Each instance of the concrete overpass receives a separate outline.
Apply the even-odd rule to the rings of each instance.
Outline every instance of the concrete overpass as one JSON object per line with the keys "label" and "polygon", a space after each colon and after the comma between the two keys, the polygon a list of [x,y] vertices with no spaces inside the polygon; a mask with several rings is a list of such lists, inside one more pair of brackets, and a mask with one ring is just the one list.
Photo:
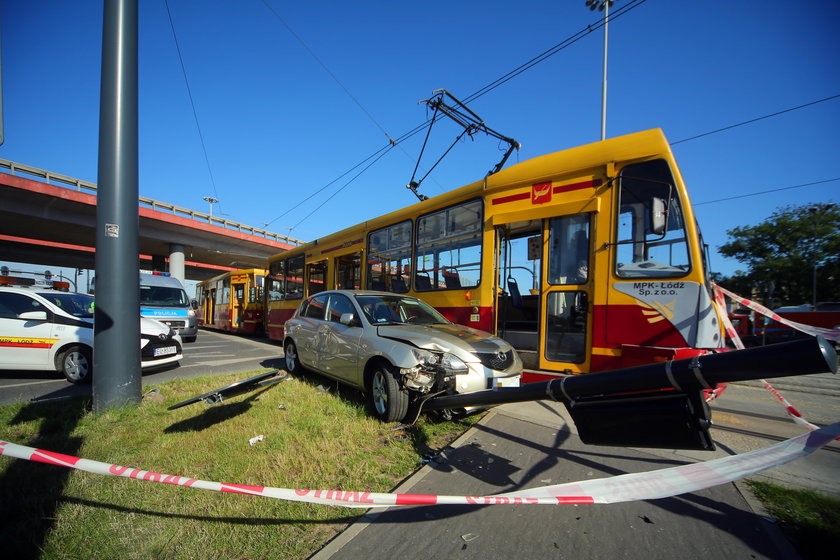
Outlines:
{"label": "concrete overpass", "polygon": [[[16,262],[89,269],[95,269],[96,207],[95,184],[0,159],[0,214],[0,259]],[[176,276],[183,269],[183,279],[204,280],[228,270],[265,266],[267,258],[302,243],[298,240],[200,212],[142,197],[139,201],[139,243],[138,268],[170,271]]]}

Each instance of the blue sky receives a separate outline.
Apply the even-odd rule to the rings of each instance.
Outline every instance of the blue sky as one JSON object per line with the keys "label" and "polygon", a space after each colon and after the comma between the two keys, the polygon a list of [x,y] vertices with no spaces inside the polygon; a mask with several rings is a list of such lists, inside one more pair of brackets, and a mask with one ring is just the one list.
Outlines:
{"label": "blue sky", "polygon": [[[140,195],[207,212],[206,195],[218,198],[214,214],[306,241],[416,202],[405,186],[414,168],[423,133],[403,142],[355,180],[337,178],[387,144],[426,120],[425,107],[417,103],[441,87],[464,99],[515,68],[599,20],[579,1],[522,0],[514,3],[491,0],[435,4],[392,1],[285,3],[275,0],[168,0],[189,86],[188,91],[164,0],[140,2]],[[609,24],[608,137],[659,127],[673,142],[839,94],[840,4],[815,0],[748,2],[647,0]],[[5,138],[0,157],[93,182],[97,179],[99,83],[103,2],[34,1],[1,3]],[[727,241],[726,229],[762,222],[779,206],[840,200],[840,180],[716,203],[724,198],[839,178],[840,97],[732,130],[673,145],[717,272],[732,274],[740,265],[715,254],[715,248]],[[469,104],[490,127],[523,143],[511,163],[600,139],[603,32],[599,29]],[[419,189],[430,197],[481,178],[502,156],[497,141],[479,136],[458,145]],[[452,124],[437,124],[423,164],[430,165],[459,132]],[[613,12],[632,1],[617,0]]]}

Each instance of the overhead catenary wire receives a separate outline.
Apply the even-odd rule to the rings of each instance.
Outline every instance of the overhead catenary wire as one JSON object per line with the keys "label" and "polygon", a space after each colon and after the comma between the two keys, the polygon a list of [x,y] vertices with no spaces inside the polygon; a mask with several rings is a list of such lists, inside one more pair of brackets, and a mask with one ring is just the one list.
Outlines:
{"label": "overhead catenary wire", "polygon": [[705,201],[693,204],[694,207],[721,202],[750,197],[777,192],[801,188],[833,182],[840,181],[840,177],[837,177],[828,179],[779,188],[771,189],[738,195],[709,201]]}
{"label": "overhead catenary wire", "polygon": [[[588,25],[584,28],[550,48],[546,50],[466,97],[465,102],[473,101],[506,83],[516,77],[602,27],[605,23],[600,19],[597,23]],[[443,118],[438,115],[427,120],[395,139],[386,133],[389,139],[389,144],[384,146],[337,178],[328,183],[284,213],[267,223],[270,224],[276,221],[315,196],[364,163],[375,157],[377,162],[384,155],[383,150],[386,152],[417,134],[429,125],[433,120]],[[610,14],[610,21],[614,21],[644,3],[648,0],[632,0],[628,3]],[[307,218],[329,201],[339,192],[347,187],[348,182],[306,216]],[[306,46],[298,36],[292,31],[275,10],[268,5],[266,0],[262,0],[299,41]],[[360,174],[351,179],[351,184]],[[291,228],[295,229],[303,220]],[[332,73],[328,71],[333,78],[338,81]],[[353,97],[355,102],[361,106]]]}
{"label": "overhead catenary wire", "polygon": [[670,143],[671,146],[698,139],[707,136],[757,122],[766,119],[788,113],[793,111],[811,106],[838,98],[840,98],[840,94],[836,94],[831,96],[779,111],[738,123],[687,138]]}
{"label": "overhead catenary wire", "polygon": [[330,69],[321,59],[295,31],[291,27],[280,14],[277,10],[275,10],[267,0],[261,0],[266,7],[285,28],[335,82],[388,139],[390,144],[394,145],[394,141],[386,130]]}
{"label": "overhead catenary wire", "polygon": [[221,212],[221,203],[218,201],[219,197],[214,178],[205,142],[199,121],[195,104],[181,51],[180,45],[175,28],[168,0],[164,0],[165,5],[179,60],[195,122],[210,180],[214,196]]}
{"label": "overhead catenary wire", "polygon": [[[464,102],[470,102],[492,91],[595,31],[603,27],[604,23],[601,18],[597,23],[591,24],[534,57],[464,98]],[[311,199],[374,157],[378,161],[387,151],[414,136],[428,126],[433,119],[443,118],[438,115],[419,124],[395,139],[389,138],[389,144],[384,146],[337,178],[331,181],[270,222],[269,224],[281,218]],[[798,110],[838,98],[840,94],[830,96],[782,110],[679,140],[670,144],[672,146],[695,140]],[[646,0],[634,0],[610,13],[610,22],[612,22],[648,1]],[[341,191],[349,185],[348,182],[293,227],[297,227]],[[835,179],[776,189],[783,190],[798,188],[836,180]],[[361,173],[353,177],[350,182],[358,178]],[[753,196],[764,192],[740,196]],[[709,201],[699,204],[709,204],[716,201]]]}

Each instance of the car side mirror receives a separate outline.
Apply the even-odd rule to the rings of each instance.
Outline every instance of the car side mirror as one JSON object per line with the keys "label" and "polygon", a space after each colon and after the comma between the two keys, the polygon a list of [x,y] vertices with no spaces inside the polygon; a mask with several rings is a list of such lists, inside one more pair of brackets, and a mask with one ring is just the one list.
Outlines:
{"label": "car side mirror", "polygon": [[17,318],[31,321],[47,321],[47,313],[44,311],[31,311],[29,312],[20,313]]}
{"label": "car side mirror", "polygon": [[341,324],[351,327],[357,327],[361,326],[360,323],[354,314],[348,312],[346,313],[342,313],[339,320]]}

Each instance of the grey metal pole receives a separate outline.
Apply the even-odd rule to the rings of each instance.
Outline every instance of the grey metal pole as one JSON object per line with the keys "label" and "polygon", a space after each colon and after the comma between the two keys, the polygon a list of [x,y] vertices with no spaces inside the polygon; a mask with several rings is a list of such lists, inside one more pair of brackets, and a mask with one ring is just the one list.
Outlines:
{"label": "grey metal pole", "polygon": [[604,3],[604,46],[603,69],[602,94],[602,107],[601,130],[601,140],[606,140],[606,126],[607,104],[607,66],[608,44],[608,31],[609,1]]}
{"label": "grey metal pole", "polygon": [[813,206],[809,209],[812,215],[814,235],[812,246],[812,259],[813,263],[812,278],[812,311],[817,311],[817,270],[818,266],[817,251],[817,240],[818,236],[817,227],[817,208]]}
{"label": "grey metal pole", "polygon": [[109,408],[140,403],[141,397],[139,291],[139,278],[137,265],[139,250],[138,182],[138,95],[137,0],[104,0],[99,145],[96,246],[96,290],[94,340],[93,407],[97,414]]}

